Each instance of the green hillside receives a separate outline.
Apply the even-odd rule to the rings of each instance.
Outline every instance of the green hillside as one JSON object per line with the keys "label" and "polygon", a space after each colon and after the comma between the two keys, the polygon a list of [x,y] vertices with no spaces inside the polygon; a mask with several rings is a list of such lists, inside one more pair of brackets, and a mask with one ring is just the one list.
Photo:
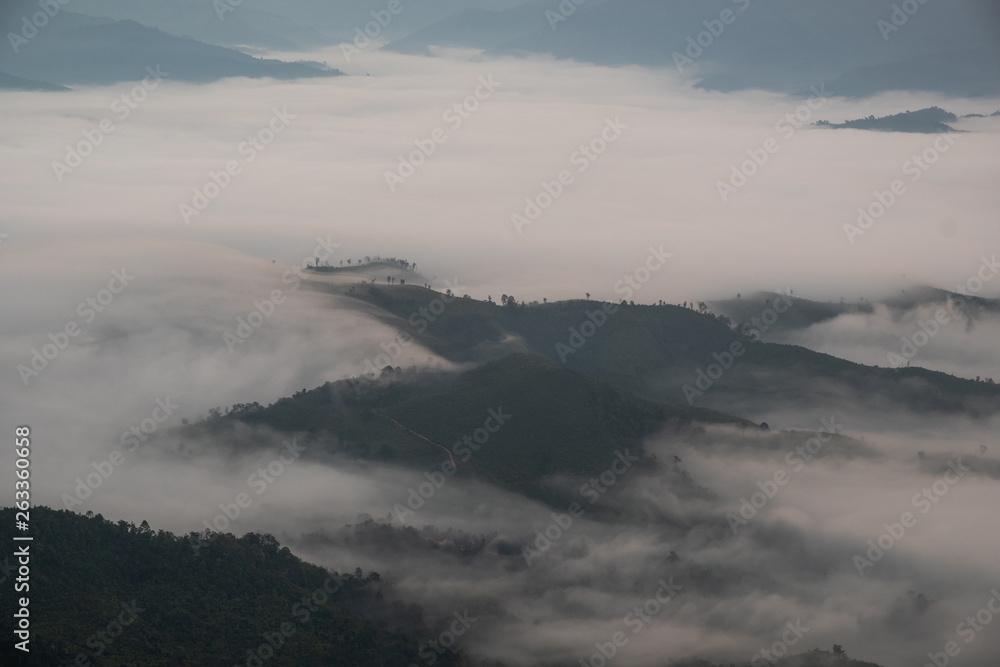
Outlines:
{"label": "green hillside", "polygon": [[[375,573],[338,574],[301,561],[269,535],[249,533],[240,538],[217,534],[200,540],[196,534],[183,537],[141,526],[41,507],[31,508],[30,589],[22,594],[30,597],[31,639],[29,654],[13,648],[13,614],[5,614],[0,622],[0,664],[11,667],[52,667],[56,665],[98,665],[116,667],[231,667],[235,665],[315,667],[402,667],[431,663],[420,657],[420,649],[446,627],[453,628],[450,615],[441,627],[429,627],[419,606],[392,599],[392,588]],[[878,666],[816,650],[778,660],[775,667],[874,667]],[[433,653],[436,667],[487,667],[486,662],[475,662],[460,652]],[[0,539],[13,543],[14,508],[1,508]],[[726,667],[698,659],[671,663],[667,667]],[[572,662],[544,663],[549,667],[571,667]],[[384,530],[416,535],[414,528]],[[492,661],[489,667],[505,667]]]}
{"label": "green hillside", "polygon": [[[248,664],[250,653],[267,656],[267,636],[275,647],[267,666],[406,667],[416,661],[421,638],[432,636],[417,607],[383,599],[381,578],[376,574],[338,575],[301,561],[268,535],[216,535],[197,550],[191,540],[147,528],[35,506],[31,511],[30,584],[31,651],[27,654],[13,648],[13,614],[3,614],[0,662],[4,665],[89,665],[144,667],[227,667]],[[14,509],[0,509],[0,538],[13,545]],[[438,664],[455,667],[468,664],[459,654],[438,655]]]}
{"label": "green hillside", "polygon": [[[770,332],[803,329],[841,316],[857,314],[872,315],[875,311],[875,303],[866,299],[859,299],[822,302],[796,297],[793,301],[794,305],[770,327]],[[1000,313],[1000,300],[964,295],[936,288],[922,286],[906,290],[887,298],[880,299],[878,303],[889,308],[895,315],[924,306],[939,305],[962,298],[971,316],[981,313]],[[758,317],[779,295],[769,292],[758,292],[737,298],[708,302],[709,307],[715,312],[728,316],[735,322],[749,322],[752,317]]]}
{"label": "green hillside", "polygon": [[545,476],[560,473],[587,475],[605,470],[615,458],[616,451],[630,450],[635,455],[642,455],[642,439],[659,431],[671,423],[678,425],[696,421],[712,423],[738,423],[742,420],[706,410],[659,404],[626,394],[607,383],[595,381],[534,355],[514,354],[468,372],[436,392],[426,392],[386,409],[387,415],[432,440],[463,452],[453,443],[483,427],[492,410],[511,415],[478,451],[468,453],[470,468],[489,480],[514,489],[524,489]]}
{"label": "green hillside", "polygon": [[[411,336],[441,356],[454,361],[480,363],[514,352],[530,352],[654,401],[687,405],[691,394],[683,386],[695,387],[698,374],[738,342],[746,352],[700,396],[696,396],[692,404],[740,414],[748,403],[769,408],[785,406],[826,406],[847,396],[888,409],[906,409],[974,417],[990,415],[1000,410],[1000,385],[972,381],[917,367],[896,369],[865,366],[797,346],[759,342],[737,332],[729,319],[679,306],[616,304],[579,300],[542,304],[505,306],[464,298],[455,299],[432,322],[419,313],[441,295],[425,288],[409,286],[360,286],[348,295],[380,307],[384,321]],[[807,313],[796,313],[797,303],[778,318],[811,320],[828,314],[829,309],[806,302]],[[615,309],[602,325],[576,339],[583,344],[577,349],[570,341],[603,308]]]}
{"label": "green hillside", "polygon": [[586,475],[606,470],[619,451],[643,457],[642,439],[666,428],[680,429],[695,422],[747,424],[742,420],[709,410],[663,404],[639,398],[540,357],[516,353],[461,374],[388,372],[377,380],[339,381],[283,399],[268,407],[236,405],[227,415],[219,415],[186,430],[192,436],[206,432],[221,442],[229,439],[246,447],[254,443],[238,425],[264,425],[283,432],[304,433],[316,443],[309,450],[407,462],[422,466],[437,466],[452,457],[460,474],[472,474],[510,489],[538,497],[541,479],[559,473]]}

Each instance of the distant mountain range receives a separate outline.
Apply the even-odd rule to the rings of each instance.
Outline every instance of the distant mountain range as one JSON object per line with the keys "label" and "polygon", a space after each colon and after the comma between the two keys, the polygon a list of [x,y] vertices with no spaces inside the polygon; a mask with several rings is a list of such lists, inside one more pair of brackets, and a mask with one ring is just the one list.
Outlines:
{"label": "distant mountain range", "polygon": [[[438,355],[458,363],[482,363],[516,352],[540,356],[652,401],[709,408],[730,414],[743,415],[778,405],[806,407],[829,406],[859,398],[899,408],[954,415],[985,416],[1000,411],[1000,386],[971,381],[916,367],[895,369],[864,366],[799,347],[753,341],[753,327],[742,326],[750,320],[696,311],[693,306],[617,304],[617,309],[593,335],[583,338],[584,323],[602,318],[595,314],[605,306],[599,302],[579,300],[533,305],[502,306],[471,299],[457,299],[424,333],[416,333],[406,319],[436,296],[432,291],[416,286],[372,286],[357,288],[348,295],[378,307],[376,314],[386,323],[407,332]],[[711,381],[709,389],[689,400],[689,391],[717,358],[724,355],[737,342],[744,352],[722,376]],[[814,316],[828,305],[787,297],[792,304],[777,320]],[[829,395],[803,390],[819,384],[830,388]],[[772,299],[755,313],[757,317],[777,303]]]}
{"label": "distant mountain range", "polygon": [[[672,493],[703,498],[712,495],[674,461],[660,460],[644,445],[648,437],[705,444],[732,439],[732,446],[784,451],[809,437],[808,433],[777,429],[728,415],[758,404],[817,407],[839,415],[841,397],[890,411],[899,408],[977,419],[1000,412],[1000,387],[918,369],[882,369],[848,362],[799,347],[758,342],[738,324],[775,307],[791,328],[823,321],[857,306],[811,302],[783,295],[758,294],[731,302],[742,308],[737,321],[708,312],[706,307],[577,301],[528,305],[507,297],[503,305],[456,297],[432,322],[414,325],[412,314],[445,295],[417,286],[348,285],[316,282],[309,287],[362,301],[368,311],[443,357],[471,369],[464,372],[407,369],[396,363],[389,342],[359,376],[300,391],[265,407],[254,402],[211,411],[209,418],[171,430],[169,441],[208,443],[214,456],[254,456],[288,435],[299,439],[312,463],[331,465],[349,459],[447,474],[488,483],[559,509],[578,496],[575,483],[559,484],[552,480],[585,480],[622,456],[640,477],[670,474]],[[419,555],[520,568],[521,544],[516,536],[445,534],[440,528],[407,526],[390,515],[336,532],[324,531],[303,536],[303,544],[391,553],[402,559]],[[227,566],[271,581],[263,566],[243,565],[243,555],[259,560],[261,537],[194,536],[207,543],[212,558],[226,557]],[[376,633],[389,607],[372,596],[379,580],[357,578],[355,600],[366,620],[337,641]],[[812,649],[776,662],[779,667],[879,667],[871,663]],[[610,501],[589,511],[591,519],[611,526],[650,520]],[[836,433],[826,446],[830,454],[851,458],[879,456],[865,442]],[[918,290],[899,297],[893,304],[902,307],[923,303],[938,293]],[[655,515],[657,526],[687,531],[683,516]],[[309,637],[313,651],[331,651],[324,625]],[[120,540],[149,540],[142,529],[119,525]],[[705,391],[692,406],[683,398],[685,382]],[[671,663],[671,667],[716,667],[715,663],[695,660]],[[395,646],[405,652],[412,641],[398,633]],[[176,552],[169,535],[153,542]],[[352,663],[394,665],[394,657],[382,656],[379,661]],[[219,630],[223,647],[234,642],[227,631]],[[293,562],[277,559],[273,566],[287,571]],[[454,665],[479,665],[456,655]],[[712,363],[723,367],[721,374],[706,369]],[[420,623],[401,629],[419,634]]]}
{"label": "distant mountain range", "polygon": [[198,0],[74,0],[70,8],[75,12],[97,17],[105,17],[117,20],[131,20],[172,34],[222,46],[293,51],[329,43],[332,36],[323,32],[317,22],[308,20],[304,17],[269,11],[253,5],[250,0],[235,3]]}
{"label": "distant mountain range", "polygon": [[[462,373],[400,368],[385,344],[364,376],[327,383],[264,406],[253,403],[212,411],[207,419],[171,429],[162,445],[188,441],[208,444],[213,456],[254,456],[290,433],[302,444],[311,463],[335,467],[346,458],[478,480],[559,508],[584,492],[552,481],[602,476],[610,460],[636,469],[636,480],[664,475],[676,497],[713,498],[678,462],[657,459],[646,438],[763,451],[789,451],[811,434],[759,424],[677,400],[678,386],[712,363],[727,367],[720,377],[709,370],[715,402],[735,410],[755,394],[796,406],[807,392],[837,415],[836,396],[845,394],[888,410],[903,405],[917,410],[977,418],[1000,411],[1000,387],[913,369],[894,371],[850,363],[798,347],[757,342],[731,327],[770,308],[783,308],[780,320],[795,328],[827,319],[864,304],[824,304],[764,293],[719,303],[738,321],[694,307],[580,301],[528,305],[507,297],[503,305],[455,297],[432,322],[415,325],[410,315],[443,295],[422,287],[312,283],[310,288],[360,300],[369,311],[444,357],[472,368]],[[238,537],[193,526],[187,535],[176,535],[148,526],[35,506],[33,514],[32,653],[14,649],[12,616],[0,620],[8,638],[0,642],[0,660],[11,667],[68,664],[99,654],[106,663],[150,667],[247,664],[292,665],[352,665],[358,667],[406,667],[428,656],[427,643],[451,626],[452,617],[414,605],[377,573],[328,571],[301,561],[271,535],[251,533]],[[362,515],[354,526],[302,534],[298,546],[323,547],[345,554],[389,554],[400,561],[420,557],[449,566],[525,572],[519,535],[479,534]],[[697,524],[667,508],[651,515],[610,497],[587,513],[594,524],[646,526],[708,535],[729,530],[722,515],[697,514]],[[730,594],[746,572],[724,567],[709,578],[703,564],[681,556],[676,566],[687,576],[686,591],[715,596]],[[802,652],[774,660],[775,667],[880,667],[874,663],[802,646]],[[485,628],[520,622],[492,597],[480,601],[472,596],[469,609]],[[831,434],[823,454],[853,459],[880,456],[870,445],[843,434]],[[472,658],[463,651],[441,651],[433,663],[445,667],[524,667]],[[112,642],[100,643],[94,619],[120,619],[125,631]],[[887,304],[906,308],[940,297],[934,290],[913,290]],[[663,667],[754,667],[749,662],[665,661]],[[0,538],[12,539],[13,508],[0,509]],[[988,461],[975,459],[970,469],[989,474]],[[927,465],[946,466],[944,455]],[[536,663],[567,667],[575,662]]]}
{"label": "distant mountain range", "polygon": [[[774,323],[771,327],[774,331],[803,329],[844,315],[861,313],[872,314],[876,305],[870,301],[847,300],[820,302],[795,298],[796,305]],[[879,303],[899,315],[922,306],[945,303],[959,297],[968,300],[975,311],[1000,315],[1000,300],[958,294],[937,288],[923,286],[909,289],[890,298],[881,299]],[[713,310],[737,321],[748,321],[770,305],[779,295],[767,292],[741,295],[742,298],[713,301],[708,304]]]}
{"label": "distant mountain range", "polygon": [[[30,39],[18,43],[17,53],[0,60],[0,86],[9,89],[26,89],[20,79],[35,82],[33,90],[54,90],[64,86],[95,84],[103,85],[126,81],[142,80],[147,74],[147,66],[167,73],[169,81],[208,82],[228,77],[271,77],[283,79],[336,76],[342,72],[313,64],[286,62],[256,58],[241,52],[180,37],[128,20],[119,21],[86,16],[62,10],[41,27]],[[2,32],[20,34],[23,26],[17,22],[20,16],[31,14],[27,9],[23,15],[8,7],[3,16]],[[30,2],[26,7],[38,7]]]}
{"label": "distant mountain range", "polygon": [[250,0],[213,2],[205,0],[73,0],[72,11],[88,15],[131,20],[177,35],[191,37],[208,43],[232,47],[245,47],[297,51],[354,39],[356,29],[373,20],[372,12],[383,15],[383,26],[379,26],[379,41],[401,37],[470,8],[502,10],[520,4],[526,0],[435,0],[427,4],[401,0],[401,9],[388,21],[384,17],[389,0]]}
{"label": "distant mountain range", "polygon": [[[62,10],[12,57],[0,56],[0,71],[26,79],[67,85],[128,80],[156,61],[178,81],[209,81],[230,76],[291,78],[337,74],[306,64],[254,59],[244,53],[214,49],[209,44],[251,52],[266,50],[300,51],[354,40],[360,30],[383,16],[372,31],[374,44],[400,53],[427,54],[433,46],[475,48],[491,56],[540,54],[609,66],[637,65],[675,70],[699,87],[723,91],[761,89],[798,94],[822,83],[830,94],[858,97],[894,90],[915,90],[967,97],[1000,95],[1000,43],[994,38],[1000,25],[1000,5],[983,0],[963,0],[924,4],[908,15],[891,0],[775,0],[766,3],[749,0],[596,0],[580,4],[547,0],[479,0],[475,3],[446,0],[388,15],[382,1],[244,0],[238,5],[181,0],[76,0],[70,11]],[[36,2],[13,0],[0,13],[0,30],[18,35],[24,18],[37,12]]]}
{"label": "distant mountain range", "polygon": [[431,45],[479,48],[490,54],[538,53],[610,66],[640,65],[672,68],[693,79],[702,87],[725,91],[758,88],[795,93],[826,81],[831,94],[865,96],[896,89],[933,91],[953,95],[980,96],[1000,94],[1000,45],[994,37],[1000,21],[996,7],[980,0],[969,0],[923,5],[915,15],[892,18],[896,4],[888,0],[844,0],[834,3],[817,0],[775,0],[766,4],[744,0],[617,0],[613,2],[594,0],[562,13],[557,2],[535,2],[501,12],[468,11],[389,44],[388,49],[406,53],[425,53]]}
{"label": "distant mountain range", "polygon": [[[790,409],[845,411],[860,402],[889,411],[911,411],[983,420],[1000,411],[1000,385],[963,379],[920,368],[880,368],[855,363],[797,346],[761,342],[753,324],[770,309],[784,328],[803,328],[864,306],[820,303],[764,294],[712,305],[733,317],[664,304],[653,306],[576,301],[529,305],[508,301],[506,306],[458,297],[433,322],[414,329],[411,316],[440,295],[426,288],[411,286],[359,286],[354,289],[324,283],[321,287],[367,302],[366,310],[447,360],[476,367],[464,373],[406,370],[387,353],[375,356],[358,377],[304,390],[271,405],[241,404],[183,429],[182,439],[210,441],[221,451],[247,453],[272,443],[250,433],[275,432],[305,436],[313,457],[343,456],[428,467],[451,458],[461,475],[470,475],[555,506],[566,502],[544,482],[553,475],[585,476],[599,471],[616,452],[629,449],[640,468],[649,465],[642,440],[653,433],[689,434],[708,425],[730,425],[759,432],[768,428],[735,415],[769,412],[778,404]],[[481,429],[490,411],[514,416],[490,440],[490,447],[472,457],[455,438]],[[914,293],[906,301],[920,303],[930,295]],[[845,449],[862,447],[848,438],[842,438]]]}

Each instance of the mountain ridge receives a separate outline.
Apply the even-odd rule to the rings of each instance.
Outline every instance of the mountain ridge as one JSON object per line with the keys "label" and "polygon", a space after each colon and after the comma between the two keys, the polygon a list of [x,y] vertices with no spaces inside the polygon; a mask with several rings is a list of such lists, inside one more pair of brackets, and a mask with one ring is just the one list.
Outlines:
{"label": "mountain ridge", "polygon": [[282,79],[330,77],[343,75],[339,70],[319,69],[314,65],[259,58],[227,48],[211,45],[189,38],[175,36],[156,28],[151,28],[132,20],[116,20],[88,17],[64,10],[53,17],[32,39],[22,46],[17,56],[4,62],[2,68],[6,73],[20,78],[46,81],[65,86],[80,85],[102,85],[141,80],[147,75],[147,67],[158,67],[165,71],[169,80],[202,83],[212,82],[223,78],[243,76],[253,78],[272,77]]}

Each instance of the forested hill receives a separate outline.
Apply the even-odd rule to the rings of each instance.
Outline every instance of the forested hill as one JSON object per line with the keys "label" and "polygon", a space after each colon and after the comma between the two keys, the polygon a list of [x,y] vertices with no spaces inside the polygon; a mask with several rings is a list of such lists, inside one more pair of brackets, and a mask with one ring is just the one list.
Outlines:
{"label": "forested hill", "polygon": [[[31,509],[30,590],[19,594],[30,598],[31,640],[29,654],[13,649],[13,615],[5,612],[0,623],[0,664],[5,667],[73,665],[111,667],[231,667],[235,665],[317,667],[408,667],[413,664],[441,667],[516,667],[473,660],[462,653],[429,652],[427,641],[441,628],[429,628],[419,607],[392,599],[391,586],[375,573],[340,574],[303,562],[269,535],[250,533],[238,538],[228,534],[178,536],[121,521],[114,523],[100,516],[86,516],[39,506]],[[881,667],[816,649],[778,660],[775,667]],[[0,508],[0,539],[12,544],[14,508]],[[714,663],[696,659],[680,662],[664,660],[665,667],[717,667]],[[11,556],[0,562],[0,578],[12,583]],[[545,667],[571,667],[571,663],[545,663]]]}
{"label": "forested hill", "polygon": [[[210,440],[216,449],[244,450],[268,444],[267,440],[256,441],[242,424],[268,427],[287,434],[304,434],[312,456],[339,454],[361,458],[389,460],[425,467],[439,465],[450,455],[462,476],[469,473],[508,489],[564,507],[565,497],[552,496],[544,478],[560,474],[587,476],[600,473],[624,450],[644,459],[643,439],[666,429],[679,429],[696,424],[727,424],[751,426],[749,422],[711,410],[663,404],[637,397],[535,355],[515,353],[460,374],[385,371],[379,379],[340,380],[281,399],[270,406],[237,405],[226,415],[213,414],[208,420],[179,430],[185,438]],[[481,447],[468,439],[478,431],[489,443]]]}
{"label": "forested hill", "polygon": [[957,116],[938,107],[931,107],[911,112],[912,111],[881,117],[869,116],[865,118],[845,121],[844,123],[836,124],[821,120],[815,123],[819,126],[837,129],[855,129],[900,132],[930,133],[955,132],[956,130],[945,123],[958,121]]}
{"label": "forested hill", "polygon": [[[0,656],[1,665],[98,665],[112,667],[206,667],[262,664],[250,658],[255,654],[269,666],[299,666],[406,667],[417,660],[422,639],[431,636],[418,607],[390,601],[383,591],[385,584],[377,573],[338,575],[301,561],[269,535],[216,535],[204,542],[128,523],[38,507],[32,509],[31,571],[29,596],[32,634],[29,655],[13,648],[13,615],[2,614]],[[0,539],[12,545],[14,509],[0,509]],[[469,664],[462,656],[450,653],[437,656],[436,665],[459,667]]]}
{"label": "forested hill", "polygon": [[[439,294],[428,289],[409,285],[348,287],[323,285],[316,288],[345,295],[377,307],[376,316],[452,362],[480,364],[513,352],[529,352],[635,395],[660,403],[697,406],[739,416],[770,411],[776,404],[801,408],[852,410],[858,401],[880,405],[889,410],[906,410],[981,418],[1000,412],[1000,386],[960,378],[922,368],[882,368],[859,364],[801,347],[753,340],[761,317],[766,319],[770,304],[749,313],[742,323],[685,307],[576,300],[539,304],[515,303],[511,296],[504,305],[463,298],[456,299],[431,322],[416,318]],[[727,372],[711,382],[711,390],[695,396],[684,386],[695,387],[699,374],[737,342],[744,352]],[[786,312],[774,317],[782,327],[820,317],[825,305],[793,298]],[[980,300],[976,307],[987,307],[990,303]],[[615,309],[603,318],[604,307]]]}

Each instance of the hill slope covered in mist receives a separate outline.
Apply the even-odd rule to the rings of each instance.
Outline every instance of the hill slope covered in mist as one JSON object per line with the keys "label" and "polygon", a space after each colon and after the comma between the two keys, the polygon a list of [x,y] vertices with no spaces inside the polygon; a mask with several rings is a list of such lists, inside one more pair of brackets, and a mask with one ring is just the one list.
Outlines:
{"label": "hill slope covered in mist", "polygon": [[[263,656],[268,665],[355,665],[359,667],[408,667],[417,657],[420,636],[430,636],[418,607],[385,600],[378,574],[339,575],[301,561],[268,535],[217,535],[202,542],[126,523],[36,507],[31,509],[33,534],[30,589],[32,628],[31,652],[26,655],[12,647],[13,617],[3,614],[4,641],[0,650],[5,665],[84,664],[84,660],[97,660],[97,664],[142,667],[209,667],[254,664],[249,655]],[[10,544],[14,509],[4,508],[0,533]],[[437,656],[438,664],[454,667],[468,664],[460,655],[449,653]],[[275,648],[269,654],[267,636]]]}
{"label": "hill slope covered in mist", "polygon": [[248,448],[254,440],[238,425],[265,426],[285,433],[303,433],[315,439],[323,453],[404,462],[421,466],[435,466],[451,458],[458,470],[530,496],[559,501],[543,490],[542,480],[551,474],[588,475],[606,470],[620,452],[644,461],[643,438],[668,428],[679,429],[695,424],[730,424],[757,427],[743,420],[706,409],[667,405],[636,397],[534,355],[513,354],[460,375],[387,371],[378,378],[335,382],[279,400],[271,406],[237,405],[227,414],[187,428],[188,437],[210,435],[219,446],[227,442],[234,448]]}
{"label": "hill slope covered in mist", "polygon": [[[430,650],[426,640],[436,633],[426,624],[420,607],[392,599],[391,585],[375,573],[338,574],[301,561],[269,535],[250,533],[238,538],[228,534],[178,536],[121,521],[114,523],[99,516],[86,516],[34,506],[31,580],[32,620],[31,652],[16,651],[10,638],[0,643],[2,663],[11,667],[49,667],[59,664],[93,664],[138,667],[229,667],[234,664],[292,666],[408,667],[414,663],[453,667],[516,667],[475,662],[460,652]],[[815,650],[778,660],[775,667],[880,667],[871,663],[839,657]],[[0,536],[10,540],[14,508],[2,508]],[[713,663],[698,660],[670,663],[669,667],[716,667]],[[12,616],[6,614],[0,624],[6,637],[13,636]]]}
{"label": "hill slope covered in mist", "polygon": [[832,408],[858,400],[890,410],[911,409],[948,415],[987,416],[1000,410],[1000,385],[972,381],[921,368],[884,368],[862,365],[797,346],[760,342],[765,327],[781,326],[784,320],[809,321],[830,310],[808,301],[802,302],[808,312],[800,316],[796,298],[772,299],[742,322],[669,304],[655,305],[609,304],[580,300],[532,305],[503,306],[471,299],[455,299],[440,315],[416,328],[412,319],[435,298],[436,292],[413,286],[368,286],[355,288],[349,295],[379,307],[381,318],[446,359],[461,363],[481,363],[516,351],[535,354],[648,399],[663,403],[707,407],[730,414],[745,415],[779,405]]}

